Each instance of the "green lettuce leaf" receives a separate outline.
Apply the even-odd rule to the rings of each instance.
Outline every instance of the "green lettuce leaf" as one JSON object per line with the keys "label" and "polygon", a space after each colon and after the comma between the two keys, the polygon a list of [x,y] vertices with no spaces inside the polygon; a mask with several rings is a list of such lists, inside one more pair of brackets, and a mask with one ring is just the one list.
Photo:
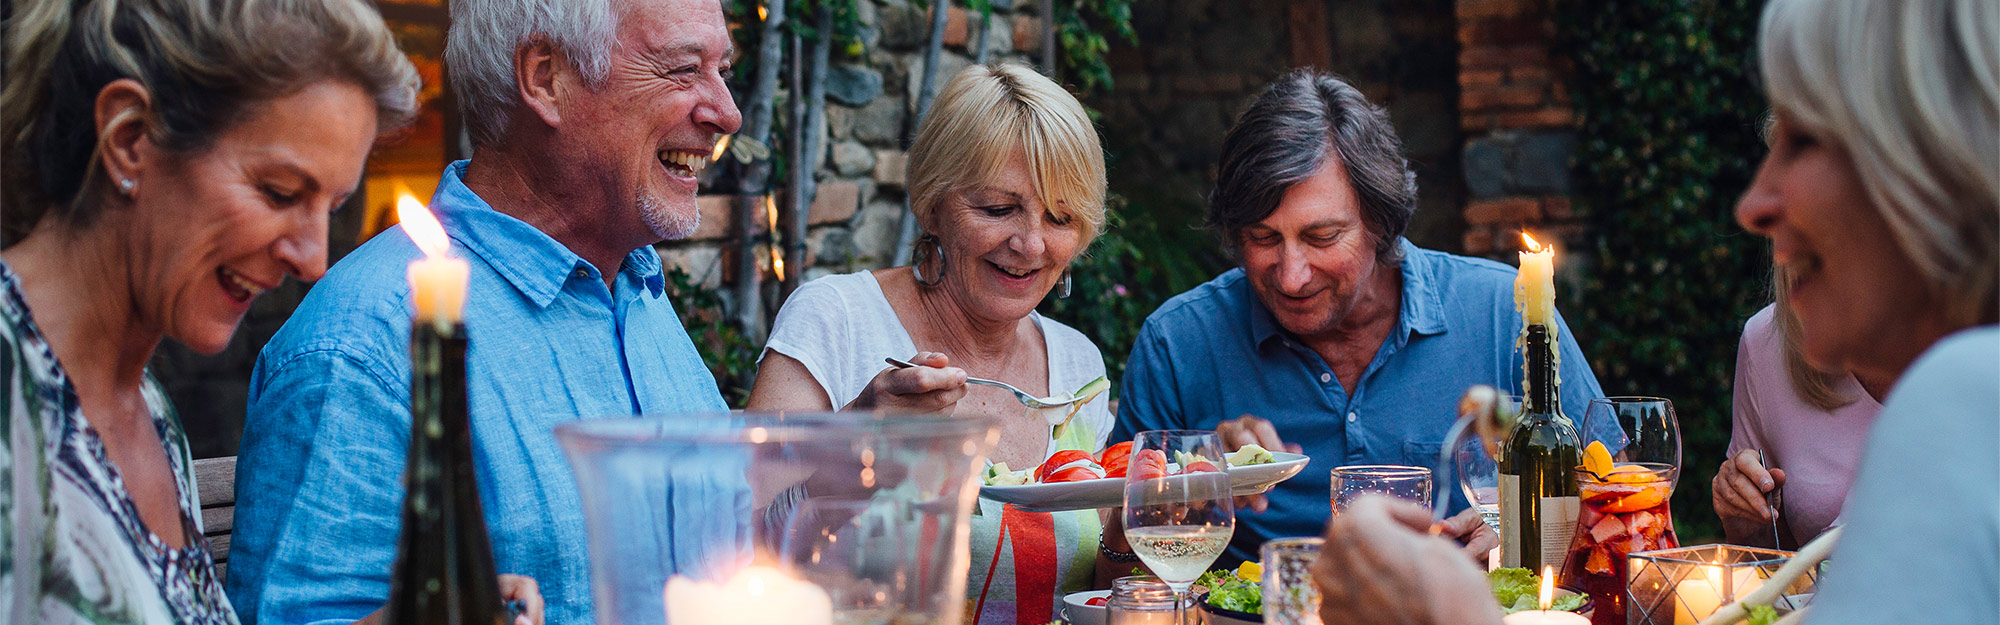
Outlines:
{"label": "green lettuce leaf", "polygon": [[1747,608],[1748,614],[1747,625],[1771,625],[1777,621],[1779,617],[1776,611],[1772,606],[1762,605],[1752,605]]}

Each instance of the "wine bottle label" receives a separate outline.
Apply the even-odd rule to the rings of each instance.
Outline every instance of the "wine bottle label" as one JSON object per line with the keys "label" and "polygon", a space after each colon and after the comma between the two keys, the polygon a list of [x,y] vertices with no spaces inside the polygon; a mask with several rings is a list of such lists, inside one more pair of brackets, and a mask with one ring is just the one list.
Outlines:
{"label": "wine bottle label", "polygon": [[1577,496],[1565,497],[1545,497],[1540,500],[1540,515],[1541,565],[1561,570],[1577,524],[1581,501]]}
{"label": "wine bottle label", "polygon": [[1500,530],[1501,538],[1500,552],[1501,566],[1508,567],[1521,567],[1522,547],[1520,521],[1516,512],[1521,504],[1520,485],[1520,475],[1499,474],[1498,479],[1498,493],[1501,516]]}

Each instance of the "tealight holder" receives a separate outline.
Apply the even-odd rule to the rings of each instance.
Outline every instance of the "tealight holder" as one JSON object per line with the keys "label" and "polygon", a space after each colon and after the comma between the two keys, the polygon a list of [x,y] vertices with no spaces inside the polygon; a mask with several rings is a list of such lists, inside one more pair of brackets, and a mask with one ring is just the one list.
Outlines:
{"label": "tealight holder", "polygon": [[[1722,606],[1736,601],[1759,587],[1790,560],[1795,552],[1731,545],[1702,545],[1680,548],[1635,552],[1628,555],[1627,625],[1695,625]],[[1800,608],[1816,587],[1818,572],[1816,568],[1803,574],[1779,595],[1773,606],[1782,613]]]}
{"label": "tealight holder", "polygon": [[587,528],[596,620],[599,625],[852,625],[957,624],[963,621],[969,554],[970,513],[977,497],[977,471],[999,435],[991,419],[842,413],[794,414],[733,413],[666,417],[589,419],[557,426],[556,434],[573,468]]}

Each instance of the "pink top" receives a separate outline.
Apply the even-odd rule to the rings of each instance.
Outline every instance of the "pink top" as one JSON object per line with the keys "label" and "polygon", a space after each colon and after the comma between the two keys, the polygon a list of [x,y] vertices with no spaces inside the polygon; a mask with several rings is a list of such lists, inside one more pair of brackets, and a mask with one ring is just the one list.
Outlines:
{"label": "pink top", "polygon": [[[1730,458],[1745,449],[1762,449],[1771,465],[1784,470],[1787,474],[1781,515],[1793,540],[1786,545],[1794,547],[1815,537],[1834,523],[1853,482],[1870,427],[1883,407],[1850,375],[1841,375],[1831,388],[1853,402],[1829,412],[1809,404],[1794,390],[1784,364],[1782,338],[1770,305],[1747,321],[1739,346],[1735,380],[1732,436],[1727,450]],[[1757,544],[1761,536],[1730,537],[1731,542]]]}

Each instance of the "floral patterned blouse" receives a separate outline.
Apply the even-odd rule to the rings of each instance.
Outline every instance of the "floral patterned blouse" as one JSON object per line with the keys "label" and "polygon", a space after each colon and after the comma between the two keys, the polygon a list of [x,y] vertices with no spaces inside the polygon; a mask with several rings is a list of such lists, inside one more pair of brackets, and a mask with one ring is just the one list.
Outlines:
{"label": "floral patterned blouse", "polygon": [[101,439],[80,410],[75,390],[30,316],[15,275],[4,263],[0,263],[0,376],[0,498],[0,616],[0,622],[27,624],[237,624],[201,532],[191,458],[184,431],[158,384],[148,376],[144,396],[177,479],[182,526],[194,540],[182,549],[171,548],[145,527],[117,469],[108,459]]}

